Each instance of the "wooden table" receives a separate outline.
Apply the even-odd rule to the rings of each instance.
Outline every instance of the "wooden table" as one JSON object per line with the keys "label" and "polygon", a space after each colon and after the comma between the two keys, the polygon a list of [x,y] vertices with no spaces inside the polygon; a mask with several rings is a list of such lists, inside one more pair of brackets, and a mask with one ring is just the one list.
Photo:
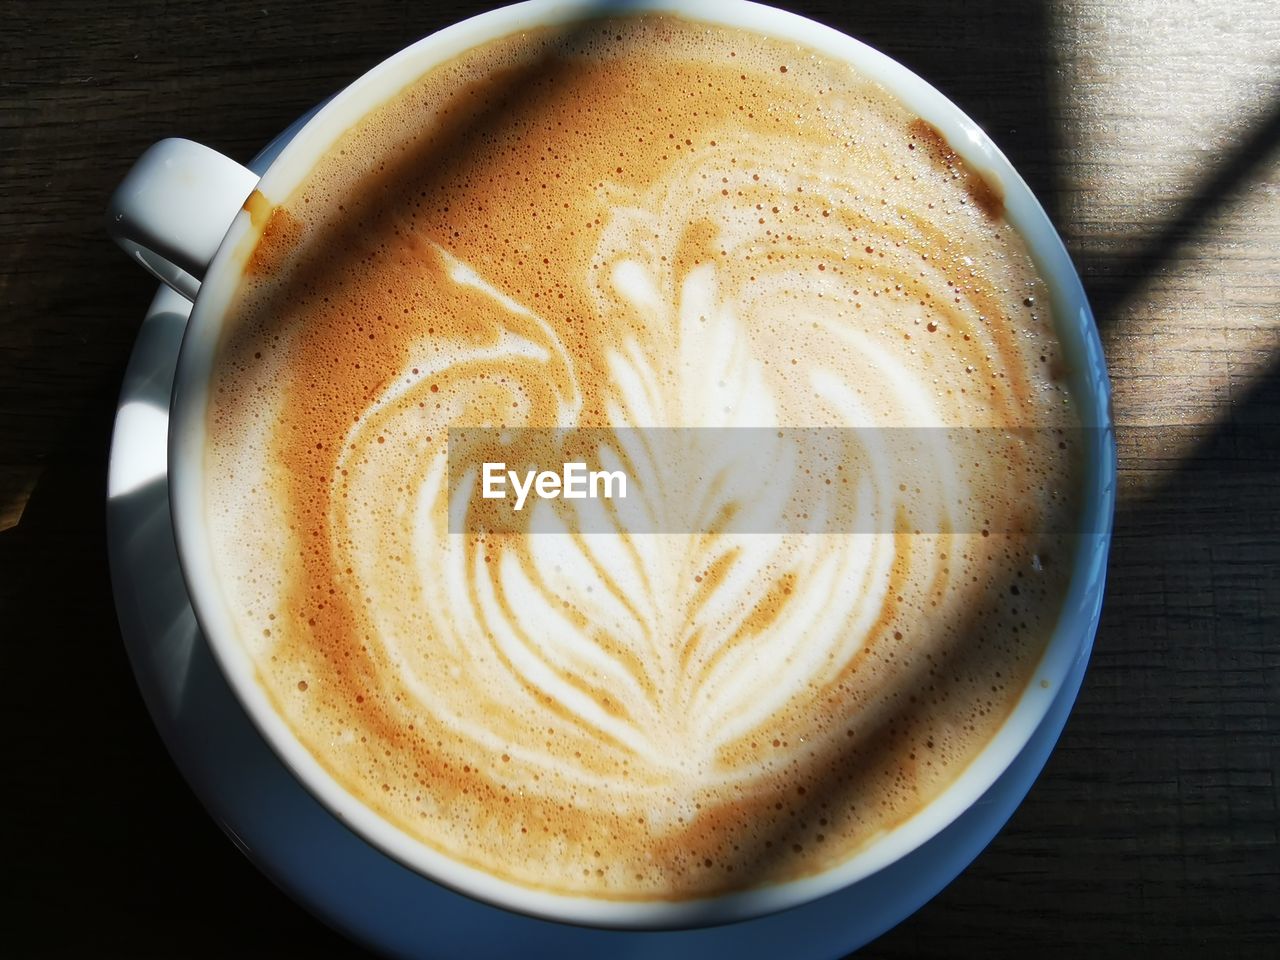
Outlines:
{"label": "wooden table", "polygon": [[[887,5],[813,0],[795,7],[874,44],[927,77],[988,129],[1039,194],[1075,257],[1096,308],[1115,386],[1122,480],[1106,607],[1085,689],[1053,759],[1012,822],[965,874],[914,917],[865,950],[866,956],[1275,956],[1280,948],[1280,842],[1280,564],[1280,5],[1264,0],[1209,6],[1186,0],[985,0]],[[103,528],[106,453],[114,401],[132,339],[154,287],[106,241],[101,216],[110,189],[145,145],[166,135],[187,135],[243,160],[299,114],[395,50],[485,4],[260,0],[256,3],[120,2],[109,5],[2,0],[0,10],[0,639],[5,661],[4,872],[11,882],[0,938],[20,956],[287,956],[360,954],[277,892],[227,842],[180,780],[151,726],[125,660],[109,594]]]}

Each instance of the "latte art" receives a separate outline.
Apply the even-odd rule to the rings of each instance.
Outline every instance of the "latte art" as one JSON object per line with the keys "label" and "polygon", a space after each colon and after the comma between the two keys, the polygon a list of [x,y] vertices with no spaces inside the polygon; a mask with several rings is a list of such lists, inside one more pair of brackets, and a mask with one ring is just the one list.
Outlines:
{"label": "latte art", "polygon": [[[813,874],[835,865],[930,802],[992,737],[1026,685],[1057,618],[1070,565],[1063,537],[1003,531],[1064,529],[1075,506],[1074,456],[1049,429],[1006,446],[997,465],[942,449],[922,449],[906,474],[878,449],[881,428],[1073,426],[1042,282],[991,187],[958,160],[939,135],[849,68],[802,48],[664,17],[636,17],[497,40],[435,70],[349,132],[263,229],[221,346],[210,413],[208,509],[220,574],[262,684],[297,737],[341,785],[415,841],[515,883],[565,894],[637,900],[699,897]],[[628,466],[649,492],[664,490],[652,455],[625,428],[780,428],[739,466],[757,474],[786,462],[785,428],[845,427],[859,437],[857,457],[838,457],[847,500],[890,521],[880,534],[735,533],[716,519],[779,506],[719,480],[681,492],[706,521],[698,533],[634,534],[610,527],[609,503],[591,499],[532,503],[528,531],[449,531],[450,502],[477,489],[449,482],[448,431],[462,426],[543,438],[539,426],[614,429],[602,469]],[[942,486],[966,516],[930,506],[921,484]],[[558,450],[527,449],[530,460],[559,464]]]}

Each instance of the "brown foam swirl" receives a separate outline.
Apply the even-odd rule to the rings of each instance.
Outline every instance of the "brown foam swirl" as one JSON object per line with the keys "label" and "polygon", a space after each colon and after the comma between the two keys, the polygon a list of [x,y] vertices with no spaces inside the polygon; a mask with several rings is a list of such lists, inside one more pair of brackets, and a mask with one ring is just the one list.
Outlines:
{"label": "brown foam swirl", "polygon": [[[221,570],[264,685],[299,738],[348,790],[420,842],[510,880],[562,892],[637,899],[693,896],[812,873],[833,864],[928,801],[990,737],[1022,688],[1055,619],[1065,582],[1065,548],[1042,537],[962,535],[945,515],[912,533],[921,472],[905,477],[877,468],[875,427],[1068,425],[1067,397],[1049,375],[1056,352],[1047,316],[1029,316],[1041,283],[989,190],[892,100],[841,64],[762,38],[650,16],[498,41],[434,71],[345,137],[263,234],[277,270],[247,277],[222,354],[210,418],[210,514]],[[572,505],[558,505],[562,534],[450,535],[447,458],[448,428],[549,426],[860,427],[867,455],[853,483],[866,507],[900,519],[896,533],[843,535],[579,534]],[[975,512],[1020,511],[1029,530],[1070,506],[1070,464],[1047,438],[1041,447],[1009,446],[1025,489],[997,489],[984,465],[925,450],[923,476],[968,491]],[[273,248],[275,222],[288,223],[293,252]],[[760,469],[786,452],[765,447],[745,469]]]}

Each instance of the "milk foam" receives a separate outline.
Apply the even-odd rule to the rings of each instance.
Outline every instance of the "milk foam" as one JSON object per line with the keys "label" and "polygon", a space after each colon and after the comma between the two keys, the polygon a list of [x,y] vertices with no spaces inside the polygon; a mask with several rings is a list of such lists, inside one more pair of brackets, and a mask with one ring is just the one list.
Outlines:
{"label": "milk foam", "polygon": [[[898,477],[875,455],[876,427],[1072,425],[1071,399],[1051,374],[1058,354],[1041,282],[991,190],[890,97],[840,63],[755,36],[651,17],[592,24],[568,37],[547,31],[496,42],[432,72],[347,135],[288,202],[291,244],[278,272],[246,277],[221,355],[210,421],[208,508],[219,568],[262,683],[297,736],[340,783],[408,835],[461,861],[533,888],[622,899],[693,897],[811,874],[837,863],[929,801],[989,739],[1020,693],[1050,633],[1065,587],[1067,546],[1046,537],[947,533],[964,525],[933,517],[929,533],[819,535],[596,534],[478,535],[448,533],[449,482],[445,447],[450,426],[862,427],[868,458],[854,485],[865,509],[908,517],[921,476],[970,495],[976,510],[1019,510],[1031,530],[1072,507],[1072,462],[1046,434],[1041,448],[1014,451],[1027,482],[1014,496],[947,450],[925,450],[920,474]],[[756,470],[783,453],[762,448]]]}

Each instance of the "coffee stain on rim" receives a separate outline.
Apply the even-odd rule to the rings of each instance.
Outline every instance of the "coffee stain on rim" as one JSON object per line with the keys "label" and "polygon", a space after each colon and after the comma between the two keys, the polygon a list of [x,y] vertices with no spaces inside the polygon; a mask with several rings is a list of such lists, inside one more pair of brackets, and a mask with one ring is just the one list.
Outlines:
{"label": "coffee stain on rim", "polygon": [[1005,208],[1003,191],[1000,187],[964,161],[939,129],[924,119],[916,118],[908,123],[908,133],[913,147],[917,143],[923,146],[936,166],[945,172],[962,179],[965,191],[970,201],[989,221],[997,221],[1003,216]]}
{"label": "coffee stain on rim", "polygon": [[303,224],[282,205],[273,205],[260,190],[254,189],[246,199],[241,209],[249,214],[253,232],[258,235],[257,241],[246,259],[244,269],[245,275],[256,276],[266,275],[275,271],[302,239]]}
{"label": "coffee stain on rim", "polygon": [[241,208],[250,215],[251,222],[254,228],[260,230],[265,226],[274,207],[261,191],[256,188],[249,194]]}

